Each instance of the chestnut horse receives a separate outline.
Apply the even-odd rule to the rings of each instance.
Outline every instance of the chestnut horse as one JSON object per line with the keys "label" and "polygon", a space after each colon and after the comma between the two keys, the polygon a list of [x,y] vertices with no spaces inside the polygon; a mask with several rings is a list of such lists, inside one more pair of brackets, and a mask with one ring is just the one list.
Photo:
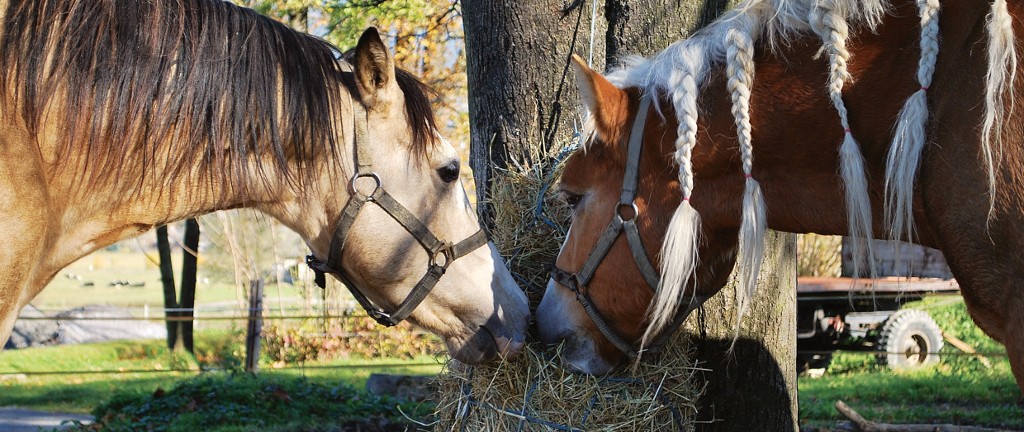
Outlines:
{"label": "chestnut horse", "polygon": [[391,324],[404,318],[442,337],[454,357],[472,364],[515,352],[523,345],[529,315],[526,298],[481,230],[460,181],[458,154],[436,131],[428,89],[409,73],[395,68],[393,58],[375,29],[368,29],[345,61],[331,45],[248,10],[220,0],[0,0],[0,206],[5,210],[0,219],[0,342],[7,340],[18,313],[64,267],[92,251],[166,223],[222,209],[250,207],[274,217],[304,237],[319,270],[339,275],[380,321]]}
{"label": "chestnut horse", "polygon": [[[1017,382],[1024,385],[1024,262],[1024,152],[1021,148],[1024,110],[1012,107],[1022,89],[1017,79],[1016,46],[1024,5],[1003,0],[750,0],[695,34],[649,59],[637,59],[605,78],[576,59],[575,67],[581,94],[591,113],[592,138],[567,161],[560,188],[573,208],[572,226],[556,262],[557,269],[537,312],[541,336],[547,343],[565,342],[564,358],[570,367],[589,373],[605,373],[678,322],[694,305],[721,289],[734,265],[739,269],[741,310],[756,281],[765,228],[800,233],[849,234],[908,240],[942,250],[961,287],[968,309],[979,327],[1006,346]],[[606,249],[601,229],[614,219],[634,224],[639,241],[620,234]],[[642,271],[645,256],[661,271],[653,280]],[[624,194],[632,178],[637,178],[636,194]],[[634,142],[643,148],[633,157]]]}

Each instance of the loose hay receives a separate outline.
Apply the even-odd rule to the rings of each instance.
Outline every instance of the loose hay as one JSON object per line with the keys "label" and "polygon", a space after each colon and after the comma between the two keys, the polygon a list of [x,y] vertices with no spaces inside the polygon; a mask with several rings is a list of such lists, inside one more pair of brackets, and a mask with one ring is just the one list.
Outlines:
{"label": "loose hay", "polygon": [[[696,400],[702,392],[695,380],[696,370],[690,358],[690,345],[685,335],[678,333],[657,356],[647,355],[643,363],[608,377],[596,377],[570,373],[562,367],[557,355],[535,343],[528,345],[524,353],[512,360],[490,365],[470,367],[451,359],[440,375],[436,430],[481,431],[644,431],[693,430]],[[534,306],[539,302],[547,282],[549,272],[568,227],[569,210],[552,189],[568,151],[557,149],[545,154],[536,151],[511,156],[510,168],[498,173],[490,198],[495,217],[495,227],[491,236]]]}
{"label": "loose hay", "polygon": [[697,399],[702,392],[694,384],[695,369],[690,359],[687,338],[680,334],[665,347],[665,351],[657,361],[648,361],[614,376],[596,377],[572,373],[562,368],[556,355],[543,352],[541,347],[532,344],[520,357],[499,364],[473,367],[451,360],[439,377],[440,399],[437,406],[438,431],[545,431],[549,430],[582,431],[652,431],[693,430]]}
{"label": "loose hay", "polygon": [[541,154],[536,151],[509,157],[509,168],[496,171],[494,184],[488,200],[494,210],[494,228],[491,232],[491,238],[532,301],[539,302],[547,282],[548,276],[569,225],[570,211],[564,201],[558,198],[555,185],[570,151],[562,150],[549,154]]}

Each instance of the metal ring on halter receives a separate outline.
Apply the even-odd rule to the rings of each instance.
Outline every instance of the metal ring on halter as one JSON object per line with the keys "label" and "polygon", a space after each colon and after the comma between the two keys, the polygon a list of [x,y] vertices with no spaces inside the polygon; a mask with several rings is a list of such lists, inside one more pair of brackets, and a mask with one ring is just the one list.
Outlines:
{"label": "metal ring on halter", "polygon": [[[454,252],[451,244],[445,243],[439,250],[429,251],[429,262],[430,266],[436,266],[445,271],[455,259]],[[443,256],[444,260],[443,264],[438,264],[438,256]]]}
{"label": "metal ring on halter", "polygon": [[[622,222],[629,221],[635,219],[639,216],[639,211],[635,201],[628,203],[619,203],[616,207],[615,212],[615,216]],[[632,216],[628,218],[623,218],[621,210],[624,208],[632,208]]]}
{"label": "metal ring on halter", "polygon": [[[364,200],[369,200],[378,190],[382,188],[382,181],[379,175],[375,172],[368,173],[361,173],[354,175],[350,181],[350,190],[353,195],[357,195]],[[368,194],[362,194],[357,187],[357,181],[362,178],[371,178],[375,183],[374,189]]]}

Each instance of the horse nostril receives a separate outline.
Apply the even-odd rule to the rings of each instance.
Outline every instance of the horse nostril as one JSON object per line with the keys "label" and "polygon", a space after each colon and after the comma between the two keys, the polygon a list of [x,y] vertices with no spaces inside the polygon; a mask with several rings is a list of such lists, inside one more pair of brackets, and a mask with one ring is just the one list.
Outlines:
{"label": "horse nostril", "polygon": [[481,326],[481,331],[489,335],[493,343],[497,355],[502,358],[510,358],[515,356],[521,352],[525,345],[525,341],[516,341],[511,338],[504,336],[499,336],[489,328],[486,326]]}
{"label": "horse nostril", "polygon": [[525,346],[525,341],[514,341],[508,338],[502,337],[496,337],[495,340],[499,356],[503,358],[512,358],[519,354]]}

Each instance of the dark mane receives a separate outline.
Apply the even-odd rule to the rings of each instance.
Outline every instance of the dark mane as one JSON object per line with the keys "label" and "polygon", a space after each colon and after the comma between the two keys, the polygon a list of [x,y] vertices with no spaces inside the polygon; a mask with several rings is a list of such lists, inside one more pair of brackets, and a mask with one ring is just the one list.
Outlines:
{"label": "dark mane", "polygon": [[[199,175],[226,174],[236,187],[245,187],[239,182],[251,175],[280,175],[292,181],[302,181],[302,171],[318,158],[336,160],[339,135],[338,112],[344,93],[339,52],[326,41],[298,32],[253,11],[219,0],[140,1],[136,0],[10,0],[0,35],[0,67],[7,79],[0,87],[0,97],[13,95],[19,113],[34,134],[40,131],[44,108],[62,98],[67,108],[63,120],[69,138],[61,144],[57,160],[79,153],[89,168],[84,179],[90,182],[102,181],[130,171],[159,169],[166,185],[192,175],[198,160]],[[399,73],[418,150],[432,143],[434,119],[425,87],[408,73]],[[133,190],[141,190],[143,175],[137,176]],[[267,166],[255,173],[252,165]],[[260,161],[271,156],[272,164]],[[128,159],[136,166],[125,166]]]}
{"label": "dark mane", "polygon": [[432,98],[436,98],[436,93],[414,75],[401,69],[396,68],[396,80],[405,96],[406,114],[412,128],[413,141],[413,149],[414,153],[422,156],[436,141],[435,133],[437,129],[432,103]]}

